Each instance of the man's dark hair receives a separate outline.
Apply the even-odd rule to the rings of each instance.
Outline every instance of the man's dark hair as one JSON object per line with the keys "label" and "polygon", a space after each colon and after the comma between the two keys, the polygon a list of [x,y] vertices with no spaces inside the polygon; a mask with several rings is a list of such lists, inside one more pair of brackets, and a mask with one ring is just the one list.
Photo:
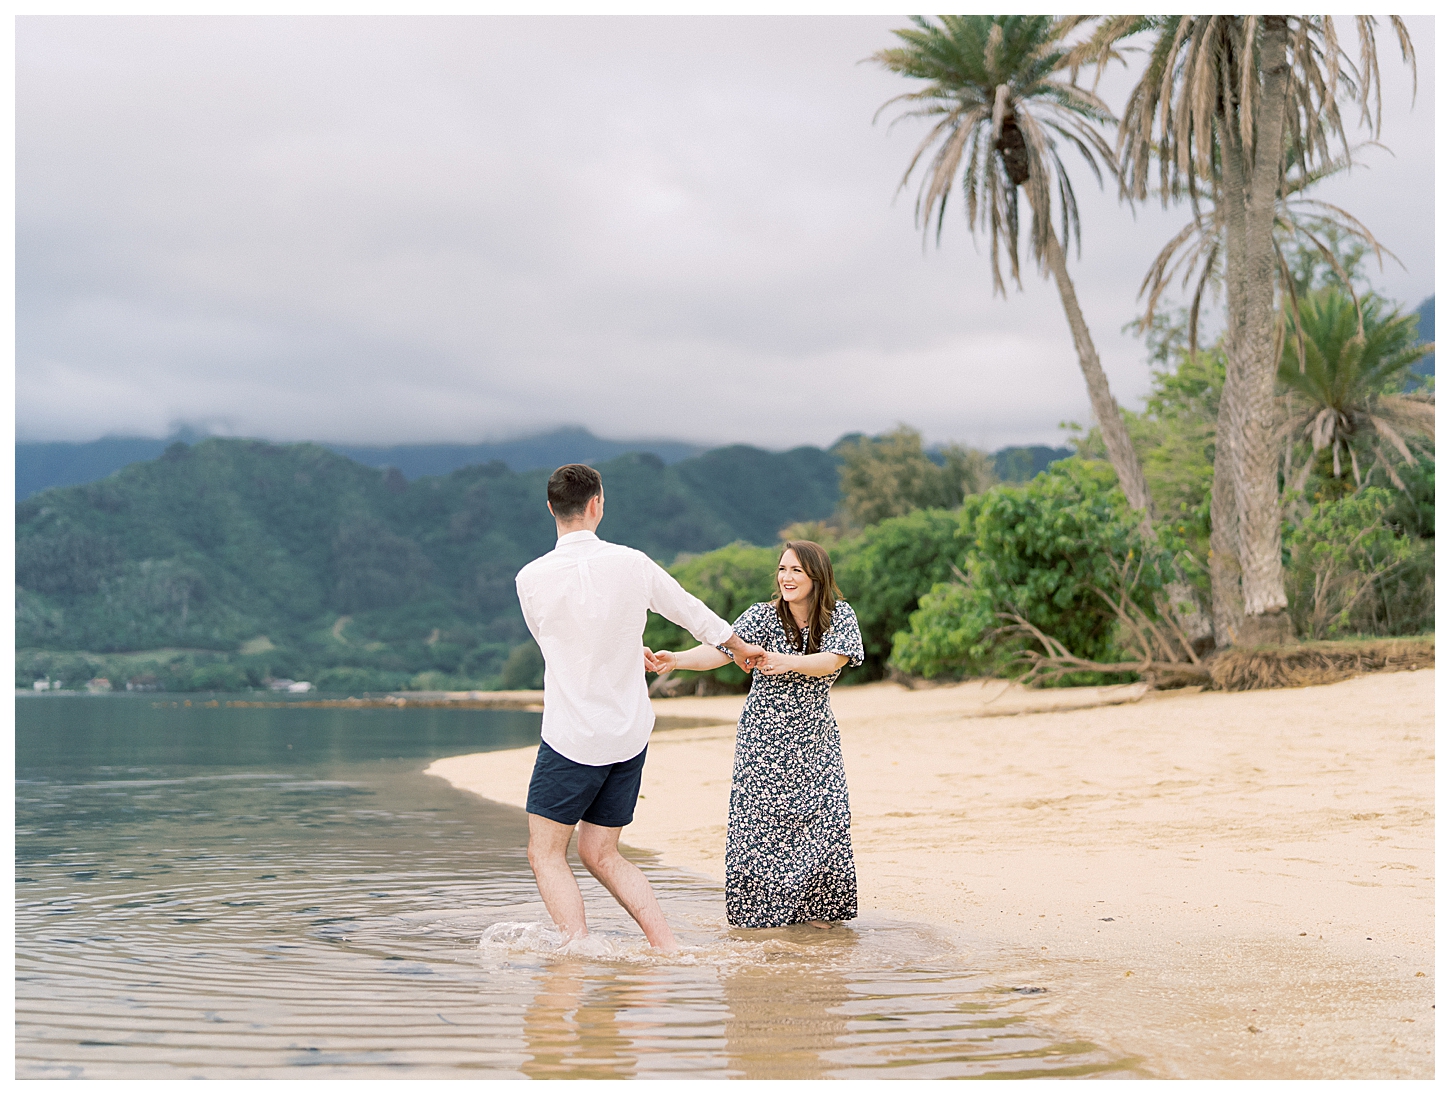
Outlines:
{"label": "man's dark hair", "polygon": [[549,478],[547,488],[548,501],[556,518],[568,520],[581,515],[590,499],[602,493],[602,478],[596,470],[584,464],[568,464],[557,469]]}

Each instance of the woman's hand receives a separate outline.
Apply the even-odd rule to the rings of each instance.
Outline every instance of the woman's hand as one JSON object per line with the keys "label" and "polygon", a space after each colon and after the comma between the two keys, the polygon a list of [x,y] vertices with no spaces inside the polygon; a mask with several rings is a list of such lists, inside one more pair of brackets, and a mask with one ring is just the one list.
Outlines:
{"label": "woman's hand", "polygon": [[647,671],[658,674],[671,672],[678,666],[678,657],[673,651],[651,651],[649,647],[644,647],[644,660]]}
{"label": "woman's hand", "polygon": [[756,668],[765,675],[774,676],[781,675],[795,670],[798,657],[793,655],[772,651],[766,653],[765,657],[757,664]]}

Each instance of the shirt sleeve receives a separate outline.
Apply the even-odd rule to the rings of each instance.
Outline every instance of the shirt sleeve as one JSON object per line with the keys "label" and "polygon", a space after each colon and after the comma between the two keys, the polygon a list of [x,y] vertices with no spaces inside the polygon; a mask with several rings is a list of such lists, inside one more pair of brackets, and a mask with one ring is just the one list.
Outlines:
{"label": "shirt sleeve", "polygon": [[858,667],[864,663],[864,646],[859,624],[852,608],[843,601],[838,602],[832,615],[832,621],[819,646],[820,651],[838,654],[847,657],[849,666]]}
{"label": "shirt sleeve", "polygon": [[525,623],[537,643],[539,637],[539,630],[534,613],[529,591],[528,579],[525,571],[521,571],[516,577],[516,591]]}
{"label": "shirt sleeve", "polygon": [[698,598],[688,592],[667,572],[655,562],[645,557],[650,609],[684,628],[702,644],[716,645],[726,642],[732,634],[731,626],[711,610]]}

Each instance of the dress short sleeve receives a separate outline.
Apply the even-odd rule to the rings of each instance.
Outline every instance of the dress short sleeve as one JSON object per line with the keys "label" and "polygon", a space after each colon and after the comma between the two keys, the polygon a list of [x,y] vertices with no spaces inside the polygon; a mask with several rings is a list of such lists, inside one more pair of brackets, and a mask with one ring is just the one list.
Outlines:
{"label": "dress short sleeve", "polygon": [[851,606],[844,601],[838,601],[832,614],[832,620],[819,645],[820,651],[838,654],[846,657],[850,667],[858,667],[864,663],[864,645],[858,621]]}
{"label": "dress short sleeve", "polygon": [[[745,642],[764,646],[768,633],[767,624],[767,614],[774,615],[774,606],[767,602],[760,602],[750,606],[739,615],[732,625],[733,632]],[[722,643],[718,648],[728,653]]]}

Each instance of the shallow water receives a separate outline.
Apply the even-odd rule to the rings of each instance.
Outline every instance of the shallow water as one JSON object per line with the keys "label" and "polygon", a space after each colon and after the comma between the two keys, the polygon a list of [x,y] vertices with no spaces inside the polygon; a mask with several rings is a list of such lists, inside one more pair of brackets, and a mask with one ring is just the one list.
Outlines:
{"label": "shallow water", "polygon": [[1042,999],[994,983],[931,929],[868,917],[825,933],[806,927],[759,932],[729,930],[719,887],[642,860],[685,946],[679,955],[655,955],[607,894],[586,877],[584,885],[594,936],[562,953],[542,911],[523,853],[526,828],[521,812],[485,802],[420,773],[432,758],[537,741],[538,716],[520,712],[213,708],[147,697],[22,697],[17,702],[16,1077],[347,1077],[776,1078],[1106,1075],[1133,1064],[1052,1031],[1033,1017]]}

